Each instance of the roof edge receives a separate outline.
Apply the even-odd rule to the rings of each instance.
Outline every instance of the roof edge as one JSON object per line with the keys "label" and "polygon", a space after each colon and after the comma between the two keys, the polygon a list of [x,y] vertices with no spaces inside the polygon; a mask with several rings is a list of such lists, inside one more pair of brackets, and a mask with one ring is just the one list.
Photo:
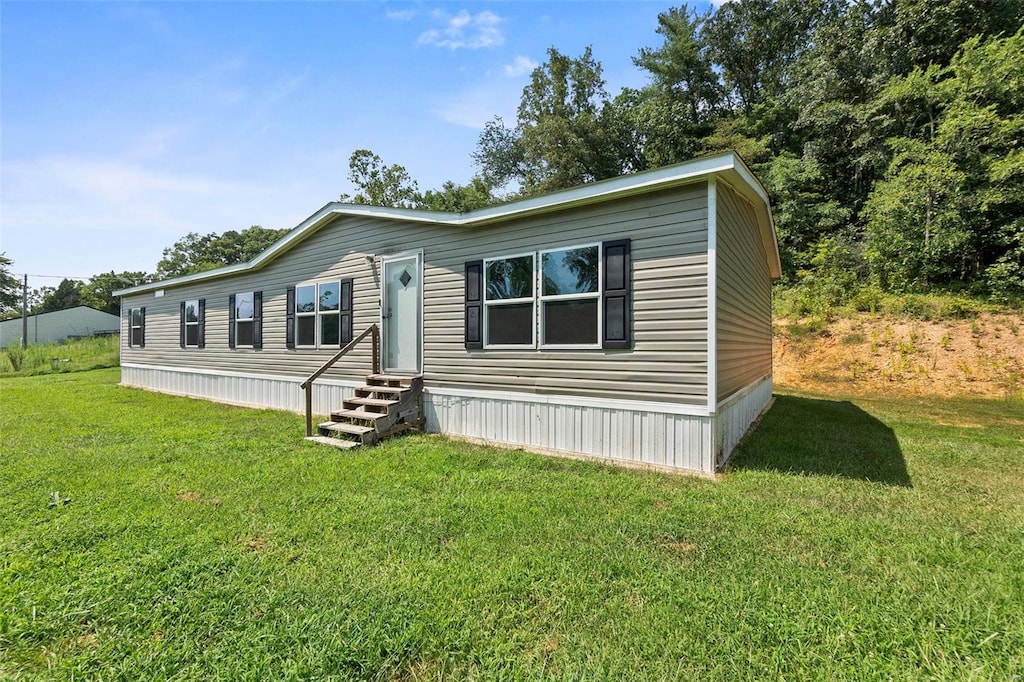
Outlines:
{"label": "roof edge", "polygon": [[338,215],[363,216],[430,224],[472,227],[625,197],[694,182],[712,175],[729,172],[734,173],[762,201],[768,224],[767,231],[774,246],[775,264],[769,263],[770,269],[778,270],[779,261],[777,243],[767,192],[736,152],[730,151],[661,168],[622,176],[499,205],[479,209],[462,214],[333,202],[326,204],[257,256],[250,261],[174,278],[142,284],[112,292],[119,297],[215,279],[258,269],[289,250]]}

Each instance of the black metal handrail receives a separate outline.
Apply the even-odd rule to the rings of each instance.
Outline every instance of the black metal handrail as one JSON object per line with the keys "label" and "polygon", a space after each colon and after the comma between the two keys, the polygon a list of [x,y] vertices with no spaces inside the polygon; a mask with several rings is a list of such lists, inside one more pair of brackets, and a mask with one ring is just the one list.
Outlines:
{"label": "black metal handrail", "polygon": [[313,382],[337,362],[342,357],[350,351],[369,334],[371,336],[372,352],[372,374],[379,374],[379,331],[378,326],[375,322],[368,327],[330,359],[308,377],[300,386],[305,392],[306,437],[312,436],[312,390]]}

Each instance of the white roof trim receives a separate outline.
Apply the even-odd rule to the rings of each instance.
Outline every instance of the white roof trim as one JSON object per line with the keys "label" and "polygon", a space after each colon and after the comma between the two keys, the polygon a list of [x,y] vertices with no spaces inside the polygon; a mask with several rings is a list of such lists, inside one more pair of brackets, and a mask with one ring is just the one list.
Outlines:
{"label": "white roof trim", "polygon": [[622,176],[536,197],[485,208],[463,214],[332,202],[324,206],[252,260],[203,272],[132,287],[113,292],[119,296],[141,293],[164,287],[172,287],[258,269],[312,234],[324,224],[339,215],[376,217],[416,223],[471,227],[486,225],[501,221],[650,192],[696,181],[702,178],[722,173],[740,181],[763,204],[763,212],[758,210],[760,222],[767,220],[768,225],[761,225],[763,240],[768,232],[776,262],[768,265],[774,276],[778,276],[778,248],[766,191],[739,156],[731,152],[653,170]]}

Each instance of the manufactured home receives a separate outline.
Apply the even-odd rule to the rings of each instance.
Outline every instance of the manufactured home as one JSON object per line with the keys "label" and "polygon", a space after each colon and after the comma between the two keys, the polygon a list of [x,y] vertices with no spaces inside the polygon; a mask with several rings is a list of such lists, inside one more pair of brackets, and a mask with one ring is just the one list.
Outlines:
{"label": "manufactured home", "polygon": [[314,426],[307,415],[307,434],[331,443],[368,442],[409,427],[535,451],[709,474],[716,472],[771,399],[771,282],[781,274],[774,227],[766,191],[738,156],[728,153],[461,214],[334,203],[324,206],[251,262],[121,290],[122,384],[243,405],[291,410],[332,417]]}

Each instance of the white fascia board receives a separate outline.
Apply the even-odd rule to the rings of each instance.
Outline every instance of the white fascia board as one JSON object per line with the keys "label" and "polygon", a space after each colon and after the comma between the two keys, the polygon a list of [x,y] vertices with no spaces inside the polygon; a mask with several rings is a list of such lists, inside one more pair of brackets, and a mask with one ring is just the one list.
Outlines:
{"label": "white fascia board", "polygon": [[257,269],[299,243],[336,216],[363,216],[419,223],[471,227],[517,218],[649,192],[689,183],[719,173],[733,172],[756,193],[767,206],[767,194],[740,158],[733,151],[654,170],[622,176],[507,204],[485,208],[461,214],[332,202],[324,206],[259,255],[250,261],[190,275],[141,285],[113,292],[118,296],[137,294],[163,287],[172,287],[231,275]]}

